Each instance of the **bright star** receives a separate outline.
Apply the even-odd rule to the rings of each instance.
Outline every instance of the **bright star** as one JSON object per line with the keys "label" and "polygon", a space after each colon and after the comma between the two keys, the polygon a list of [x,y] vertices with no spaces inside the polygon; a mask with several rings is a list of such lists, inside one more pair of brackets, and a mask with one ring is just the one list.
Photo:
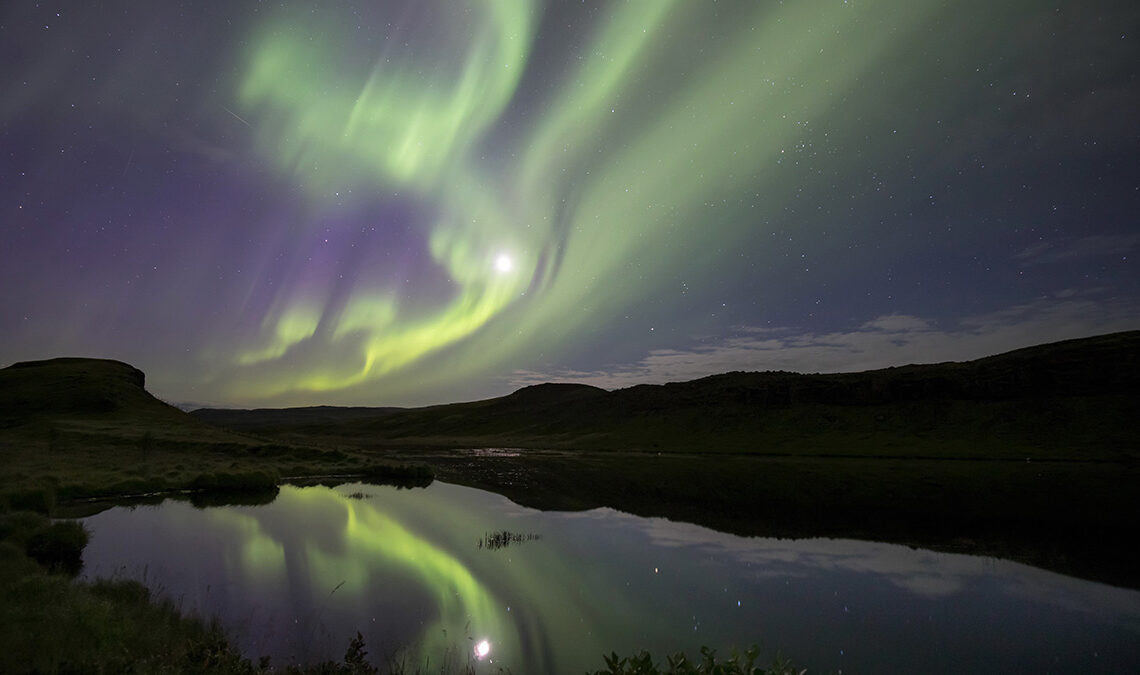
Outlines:
{"label": "bright star", "polygon": [[513,267],[513,262],[509,255],[503,253],[498,255],[494,263],[496,270],[502,273],[509,272]]}

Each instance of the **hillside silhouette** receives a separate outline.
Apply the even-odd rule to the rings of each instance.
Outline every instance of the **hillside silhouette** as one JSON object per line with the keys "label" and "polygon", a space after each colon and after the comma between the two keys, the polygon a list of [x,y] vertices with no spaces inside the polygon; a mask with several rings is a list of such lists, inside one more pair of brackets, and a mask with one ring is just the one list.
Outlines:
{"label": "hillside silhouette", "polygon": [[494,399],[417,408],[310,408],[243,411],[202,409],[191,414],[198,419],[230,428],[264,432],[287,429],[290,434],[351,439],[377,445],[474,447],[509,446],[574,449],[889,456],[923,455],[1003,458],[1027,456],[1074,459],[1135,457],[1138,447],[1129,422],[1140,414],[1140,330],[1036,346],[971,361],[897,367],[854,373],[732,372],[679,383],[644,385],[610,391],[579,384],[540,384]]}
{"label": "hillside silhouette", "polygon": [[143,372],[125,363],[113,360],[81,358],[57,358],[49,360],[16,363],[0,371],[0,424],[19,424],[43,418],[61,417],[129,416],[150,418],[183,419],[178,410],[158,400],[145,390],[145,376]]}
{"label": "hillside silhouette", "polygon": [[83,358],[59,358],[43,361],[21,362],[0,370],[0,466],[0,508],[28,508],[49,513],[56,502],[93,498],[192,493],[194,503],[260,503],[275,496],[280,477],[353,476],[408,485],[430,482],[432,474],[423,467],[398,466],[356,453],[284,442],[215,427],[157,399],[145,389],[145,374],[128,364],[111,360]]}
{"label": "hillside silhouette", "polygon": [[39,441],[50,439],[51,450],[93,451],[97,448],[143,443],[159,446],[182,446],[238,448],[260,443],[208,424],[158,399],[146,390],[144,372],[130,365],[116,360],[65,357],[40,361],[18,362],[0,371],[0,448],[35,447]]}

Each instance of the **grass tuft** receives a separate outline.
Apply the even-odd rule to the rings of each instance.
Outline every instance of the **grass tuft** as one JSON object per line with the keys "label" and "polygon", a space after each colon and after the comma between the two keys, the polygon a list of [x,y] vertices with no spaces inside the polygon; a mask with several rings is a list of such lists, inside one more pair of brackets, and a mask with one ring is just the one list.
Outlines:
{"label": "grass tuft", "polygon": [[39,513],[28,511],[14,511],[6,513],[0,513],[0,541],[6,541],[18,546],[21,550],[25,549],[28,541],[31,536],[50,525],[50,519]]}
{"label": "grass tuft", "polygon": [[363,478],[367,481],[413,487],[425,487],[431,484],[434,479],[434,472],[429,466],[417,464],[374,463],[365,466],[361,471]]}
{"label": "grass tuft", "polygon": [[46,514],[50,514],[56,503],[56,495],[54,487],[50,485],[33,486],[16,488],[5,491],[0,497],[0,506],[10,510],[23,510]]}
{"label": "grass tuft", "polygon": [[76,575],[82,567],[82,552],[88,541],[89,534],[79,521],[59,521],[51,524],[35,532],[27,539],[26,551],[28,556],[51,572],[62,572],[72,576]]}
{"label": "grass tuft", "polygon": [[189,489],[219,492],[251,492],[272,491],[277,488],[279,481],[279,476],[277,472],[272,470],[250,470],[248,471],[222,471],[200,474],[189,482]]}
{"label": "grass tuft", "polygon": [[780,657],[774,658],[772,667],[766,668],[755,665],[760,653],[754,645],[742,654],[735,651],[726,659],[718,659],[714,650],[703,646],[700,651],[701,657],[696,660],[691,660],[682,652],[667,657],[665,664],[656,664],[649,653],[644,651],[632,656],[621,657],[614,653],[604,657],[607,669],[595,671],[594,675],[702,675],[706,674],[727,675],[804,675],[805,670],[797,670]]}

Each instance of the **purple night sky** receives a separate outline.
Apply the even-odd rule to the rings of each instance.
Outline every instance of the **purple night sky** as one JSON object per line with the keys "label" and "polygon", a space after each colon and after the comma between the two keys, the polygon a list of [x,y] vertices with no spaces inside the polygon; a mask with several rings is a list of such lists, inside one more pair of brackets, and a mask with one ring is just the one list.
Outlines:
{"label": "purple night sky", "polygon": [[576,381],[610,388],[688,379],[731,370],[839,371],[973,358],[1043,342],[1140,327],[1140,19],[1135,0],[1076,2],[669,2],[303,2],[146,3],[111,0],[99,3],[5,2],[0,18],[0,364],[69,355],[120,359],[145,370],[150,391],[170,402],[244,406],[337,404],[418,405],[496,396],[542,381]]}

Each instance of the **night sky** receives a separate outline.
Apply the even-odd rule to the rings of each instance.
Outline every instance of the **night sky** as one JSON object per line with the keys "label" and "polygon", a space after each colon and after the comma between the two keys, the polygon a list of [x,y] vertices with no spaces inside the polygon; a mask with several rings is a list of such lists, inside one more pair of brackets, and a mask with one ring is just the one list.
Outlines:
{"label": "night sky", "polygon": [[167,401],[240,406],[333,404],[414,405],[489,397],[542,381],[576,381],[611,387],[689,379],[730,370],[825,372],[974,358],[1022,346],[1140,327],[1140,2],[853,0],[725,2],[421,2],[32,2],[12,0],[0,4],[0,364],[66,355],[116,358],[145,370],[150,390]]}

